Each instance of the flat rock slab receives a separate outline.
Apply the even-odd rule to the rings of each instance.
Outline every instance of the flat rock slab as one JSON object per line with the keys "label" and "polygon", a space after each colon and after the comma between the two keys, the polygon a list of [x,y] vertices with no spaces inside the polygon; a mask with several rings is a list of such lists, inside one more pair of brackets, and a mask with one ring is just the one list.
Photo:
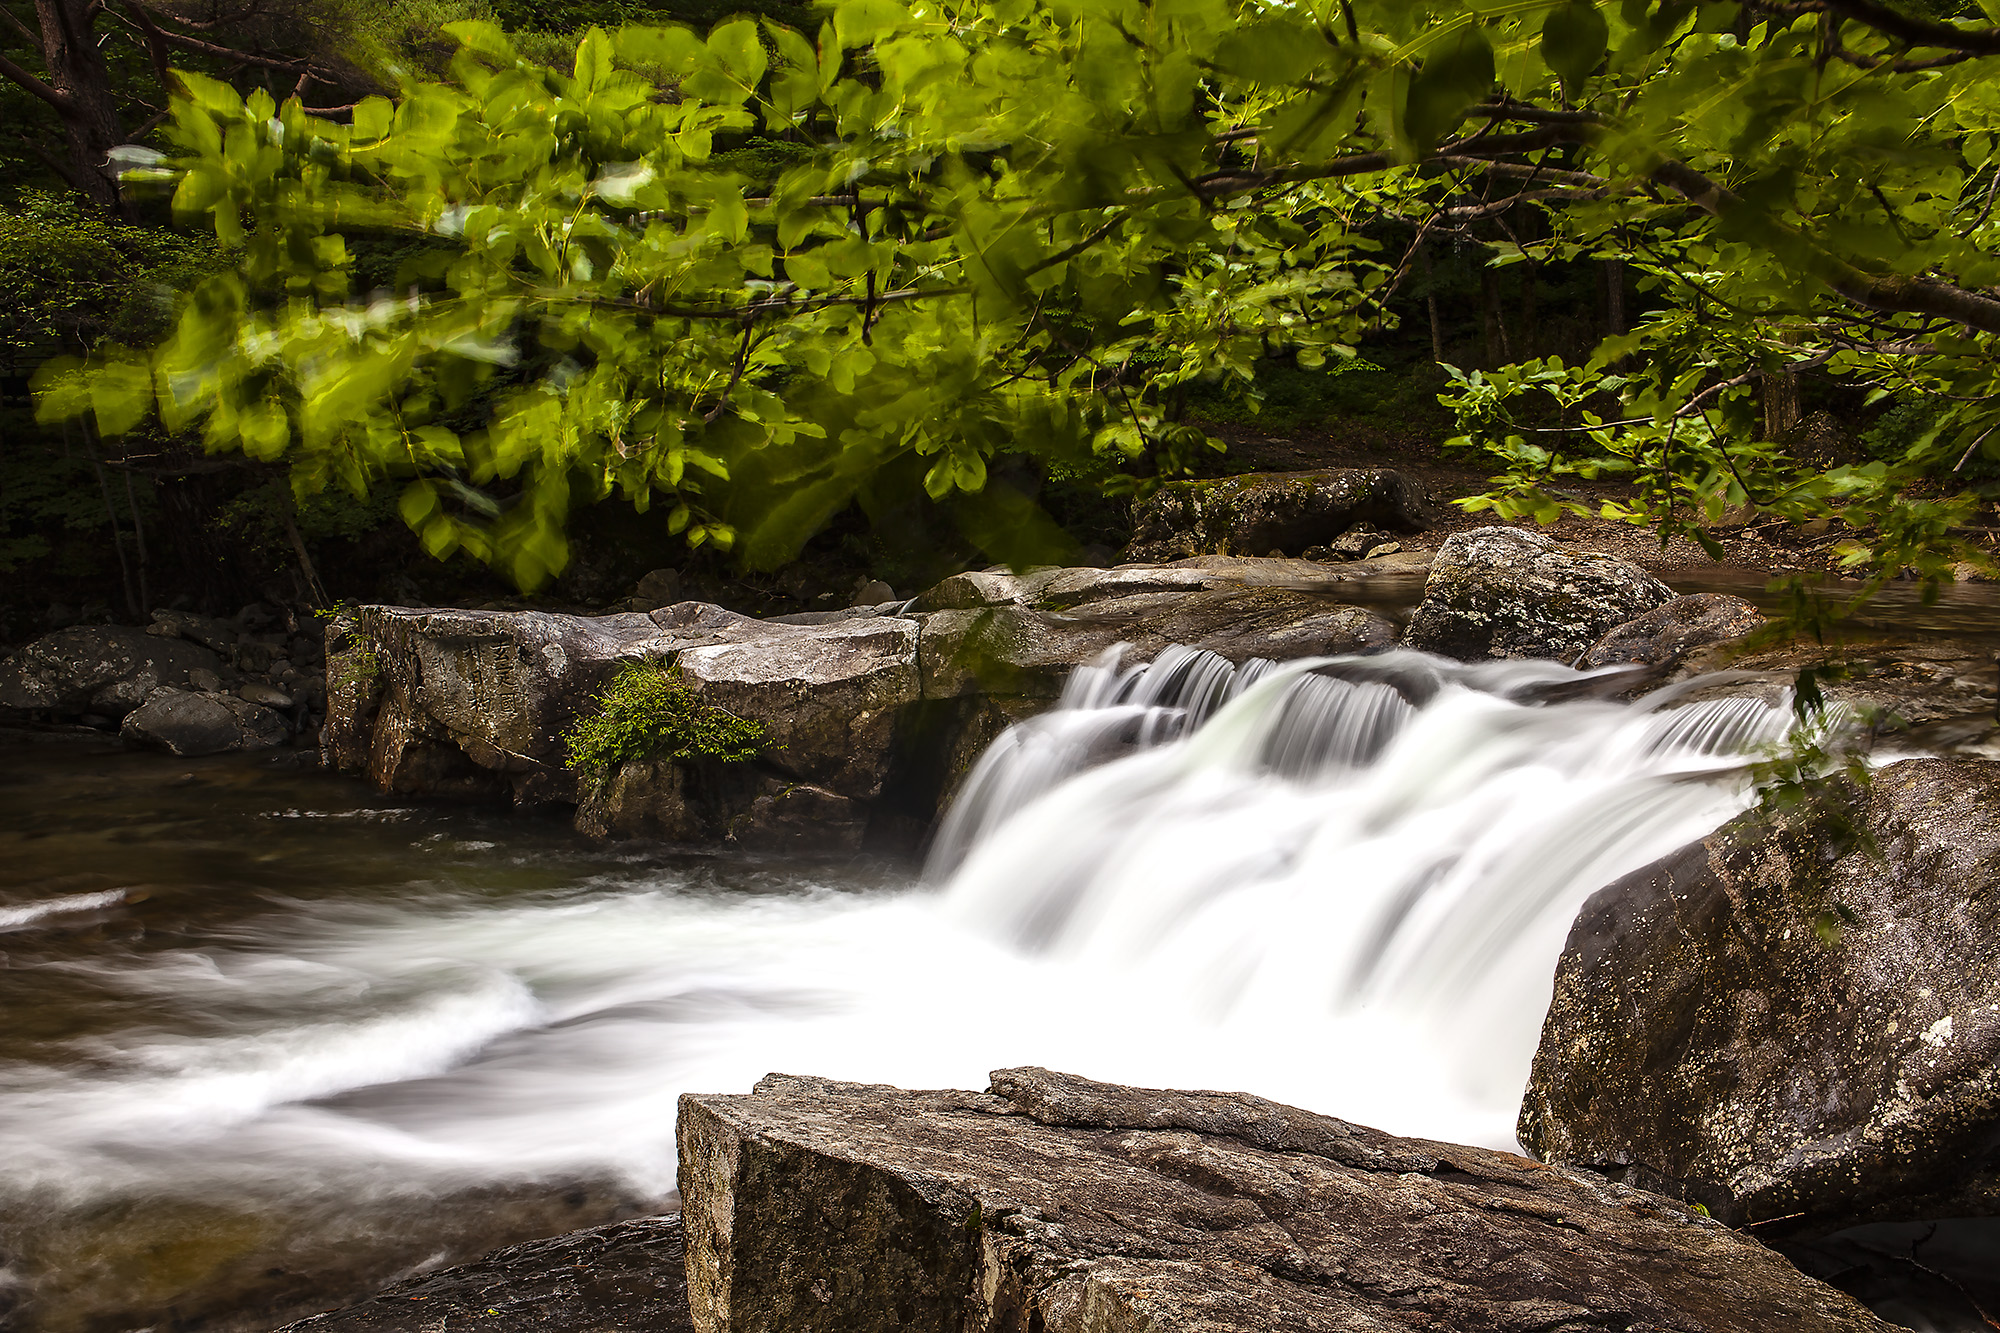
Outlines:
{"label": "flat rock slab", "polygon": [[690,1330],[684,1272],[684,1250],[680,1214],[621,1222],[500,1249],[470,1264],[413,1277],[357,1304],[288,1325],[278,1333],[454,1333],[503,1329],[525,1333],[681,1333]]}
{"label": "flat rock slab", "polygon": [[1801,1274],[1780,1256],[1679,1204],[1596,1177],[1489,1150],[1405,1139],[1242,1094],[1135,1090],[1036,1069],[997,1071],[989,1093],[921,1092],[773,1074],[747,1096],[684,1096],[679,1134],[691,1312],[699,1333],[1222,1333],[1243,1330],[1343,1333],[1574,1333],[1601,1329],[1637,1333],[1884,1333],[1891,1328],[1846,1295]]}

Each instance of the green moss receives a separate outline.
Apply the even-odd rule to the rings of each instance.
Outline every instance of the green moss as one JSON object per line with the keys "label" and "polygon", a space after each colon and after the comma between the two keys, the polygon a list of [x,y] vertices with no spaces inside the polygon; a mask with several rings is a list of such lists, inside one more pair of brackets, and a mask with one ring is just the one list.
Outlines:
{"label": "green moss", "polygon": [[756,758],[766,734],[763,724],[702,703],[678,670],[649,662],[627,663],[594,699],[596,711],[578,720],[565,737],[570,770],[602,773],[626,762],[654,759],[681,761],[700,759],[741,762]]}

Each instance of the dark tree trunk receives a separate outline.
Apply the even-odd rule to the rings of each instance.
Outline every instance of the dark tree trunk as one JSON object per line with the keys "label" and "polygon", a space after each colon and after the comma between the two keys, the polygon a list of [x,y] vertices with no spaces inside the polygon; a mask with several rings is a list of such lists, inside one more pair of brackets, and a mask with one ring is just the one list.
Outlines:
{"label": "dark tree trunk", "polygon": [[1511,361],[1512,357],[1499,288],[1499,272],[1491,266],[1481,264],[1481,310],[1487,362],[1490,369]]}
{"label": "dark tree trunk", "polygon": [[1797,428],[1801,418],[1798,375],[1791,372],[1773,372],[1762,375],[1762,402],[1764,417],[1764,438],[1769,441],[1782,442]]}
{"label": "dark tree trunk", "polygon": [[1441,364],[1444,360],[1442,335],[1433,264],[1428,243],[1420,243],[1418,249],[1418,260],[1425,287],[1425,296],[1429,322],[1429,328],[1433,361]]}
{"label": "dark tree trunk", "polygon": [[1607,334],[1613,336],[1625,333],[1628,327],[1627,320],[1624,265],[1621,259],[1614,258],[1603,260],[1600,270],[1600,282],[1604,308],[1604,321]]}
{"label": "dark tree trunk", "polygon": [[1536,344],[1539,265],[1528,259],[1525,264],[1523,275],[1523,290],[1520,319],[1515,340],[1523,357],[1533,356]]}
{"label": "dark tree trunk", "polygon": [[62,165],[63,173],[73,186],[107,211],[120,211],[121,203],[116,174],[109,160],[110,150],[124,141],[124,133],[110,85],[109,73],[94,36],[95,15],[90,0],[35,0],[48,86],[61,100],[53,105],[64,127],[68,161]]}

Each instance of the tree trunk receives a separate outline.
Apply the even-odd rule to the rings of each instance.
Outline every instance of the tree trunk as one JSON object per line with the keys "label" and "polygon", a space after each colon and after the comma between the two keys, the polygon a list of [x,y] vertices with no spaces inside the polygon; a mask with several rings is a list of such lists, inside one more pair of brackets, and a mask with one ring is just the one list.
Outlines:
{"label": "tree trunk", "polygon": [[93,34],[95,19],[90,0],[36,0],[35,7],[42,36],[43,58],[49,86],[61,97],[63,104],[55,108],[63,124],[69,159],[65,176],[80,191],[106,211],[120,212],[121,202],[116,173],[109,160],[110,150],[124,141],[124,133],[111,90],[108,70]]}
{"label": "tree trunk", "polygon": [[1607,334],[1613,336],[1625,333],[1628,327],[1627,320],[1624,264],[1620,258],[1604,259],[1600,270],[1602,294],[1604,299],[1605,326]]}
{"label": "tree trunk", "polygon": [[1418,249],[1418,259],[1424,283],[1433,361],[1440,364],[1444,361],[1443,345],[1433,265],[1428,244],[1420,243]]}
{"label": "tree trunk", "polygon": [[1792,372],[1773,372],[1762,375],[1762,402],[1764,417],[1764,437],[1767,441],[1782,442],[1798,427],[1801,417],[1798,375]]}
{"label": "tree trunk", "polygon": [[1529,259],[1524,266],[1521,314],[1515,340],[1523,357],[1532,357],[1536,345],[1538,286],[1540,265]]}
{"label": "tree trunk", "polygon": [[1496,367],[1511,361],[1512,357],[1499,289],[1498,271],[1490,266],[1481,264],[1481,311],[1488,368]]}

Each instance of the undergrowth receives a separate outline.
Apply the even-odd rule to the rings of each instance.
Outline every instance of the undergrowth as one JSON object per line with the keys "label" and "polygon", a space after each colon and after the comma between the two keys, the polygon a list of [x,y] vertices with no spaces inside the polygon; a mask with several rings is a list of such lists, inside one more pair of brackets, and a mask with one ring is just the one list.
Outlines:
{"label": "undergrowth", "polygon": [[766,737],[764,725],[703,703],[677,669],[650,662],[631,662],[622,667],[607,686],[594,697],[595,711],[578,719],[565,737],[568,769],[602,773],[627,762],[657,759],[680,761],[711,759],[729,763],[755,759]]}

